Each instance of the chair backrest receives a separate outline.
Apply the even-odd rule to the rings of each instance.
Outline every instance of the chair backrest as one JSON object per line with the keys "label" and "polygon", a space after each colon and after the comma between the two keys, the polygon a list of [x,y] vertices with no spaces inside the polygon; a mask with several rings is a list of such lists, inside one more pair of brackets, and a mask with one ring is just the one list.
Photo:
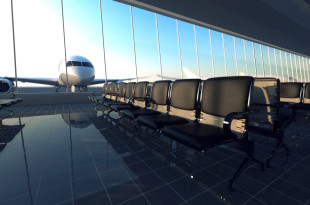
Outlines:
{"label": "chair backrest", "polygon": [[[200,120],[201,123],[212,124],[216,126],[222,127],[224,118],[228,114],[234,112],[244,112],[248,111],[249,94],[253,83],[253,77],[247,76],[240,76],[236,77],[222,77],[212,78],[208,79],[203,82],[203,86],[201,94],[201,113]],[[245,126],[245,119],[239,120],[234,120],[232,124],[232,130],[238,133],[243,133]]]}
{"label": "chair backrest", "polygon": [[104,83],[103,86],[103,91],[102,89],[103,95],[104,96],[106,96],[108,93],[108,83]]}
{"label": "chair backrest", "polygon": [[117,84],[115,83],[111,83],[110,92],[111,99],[116,100],[117,98]]}
{"label": "chair backrest", "polygon": [[127,83],[119,83],[118,85],[117,100],[120,101],[124,101],[125,94],[126,84]]}
{"label": "chair backrest", "polygon": [[167,112],[167,108],[169,97],[169,90],[171,83],[171,81],[167,80],[160,80],[162,81],[157,81],[153,83],[151,90],[150,99],[151,97],[151,102],[150,107],[155,110],[157,110],[163,112]]}
{"label": "chair backrest", "polygon": [[126,100],[127,100],[134,97],[134,92],[135,82],[130,82],[129,84],[128,82],[125,90],[125,96]]}
{"label": "chair backrest", "polygon": [[280,80],[273,78],[255,78],[254,85],[251,94],[251,102],[250,109],[251,111],[248,119],[250,124],[254,126],[258,126],[267,128],[268,124],[271,130],[276,121],[278,121],[279,114],[280,92]]}
{"label": "chair backrest", "polygon": [[172,83],[171,93],[170,100],[170,114],[179,116],[194,120],[196,119],[196,114],[198,98],[198,94],[201,80],[199,79],[184,79],[180,80],[177,80]]}
{"label": "chair backrest", "polygon": [[147,92],[147,88],[148,82],[139,82],[135,84],[134,89],[134,102],[133,102],[135,106],[145,107],[146,105]]}
{"label": "chair backrest", "polygon": [[303,85],[303,83],[291,82],[290,83],[286,82],[287,83],[280,83],[280,101],[282,102],[286,102],[299,103],[301,100],[301,93]]}
{"label": "chair backrest", "polygon": [[310,83],[306,83],[304,88],[304,92],[303,103],[308,104],[310,104]]}

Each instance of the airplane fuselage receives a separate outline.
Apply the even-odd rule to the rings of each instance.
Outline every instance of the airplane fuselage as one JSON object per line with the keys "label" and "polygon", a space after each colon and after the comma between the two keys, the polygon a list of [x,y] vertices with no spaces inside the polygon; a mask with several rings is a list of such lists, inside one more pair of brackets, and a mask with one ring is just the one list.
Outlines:
{"label": "airplane fuselage", "polygon": [[95,76],[95,70],[93,66],[89,60],[84,57],[80,56],[72,56],[68,58],[67,63],[68,64],[64,65],[64,61],[62,61],[59,67],[59,73],[58,82],[60,86],[73,86],[84,87],[90,84],[94,80]]}

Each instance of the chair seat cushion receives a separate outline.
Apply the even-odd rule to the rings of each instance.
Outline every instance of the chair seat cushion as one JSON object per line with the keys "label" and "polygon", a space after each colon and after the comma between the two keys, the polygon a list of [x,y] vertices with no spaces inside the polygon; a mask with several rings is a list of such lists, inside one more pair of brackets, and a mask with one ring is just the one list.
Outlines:
{"label": "chair seat cushion", "polygon": [[102,100],[104,98],[101,96],[88,96],[89,99],[96,102],[99,100]]}
{"label": "chair seat cushion", "polygon": [[129,104],[112,104],[110,107],[110,109],[117,112],[121,110],[128,109],[135,109],[135,107]]}
{"label": "chair seat cushion", "polygon": [[187,119],[180,117],[172,115],[162,114],[164,115],[153,115],[149,116],[149,115],[144,116],[140,116],[137,118],[139,122],[155,130],[157,130],[165,126],[166,125],[181,124],[185,124],[189,122]]}
{"label": "chair seat cushion", "polygon": [[110,99],[104,98],[100,98],[102,99],[97,99],[96,102],[102,104],[105,102],[111,101],[115,101]]}
{"label": "chair seat cushion", "polygon": [[157,111],[154,110],[142,109],[133,110],[129,109],[124,109],[126,110],[122,110],[121,113],[125,116],[129,118],[134,119],[141,115],[160,115],[161,113]]}
{"label": "chair seat cushion", "polygon": [[109,107],[113,105],[127,105],[127,103],[116,101],[109,100],[111,101],[107,101],[102,104],[103,105],[106,107]]}
{"label": "chair seat cushion", "polygon": [[171,138],[187,146],[200,151],[207,147],[213,146],[224,143],[228,141],[232,140],[232,138],[224,133],[223,129],[219,127],[205,124],[193,123],[188,123],[190,124],[182,125],[174,125],[166,126],[162,129],[162,133]]}

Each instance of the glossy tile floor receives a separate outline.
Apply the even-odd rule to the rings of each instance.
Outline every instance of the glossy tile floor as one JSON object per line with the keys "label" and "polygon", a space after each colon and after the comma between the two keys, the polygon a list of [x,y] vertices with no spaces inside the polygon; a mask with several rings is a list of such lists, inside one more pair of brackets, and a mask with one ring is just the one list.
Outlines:
{"label": "glossy tile floor", "polygon": [[[293,204],[310,204],[310,121],[304,112],[299,113],[297,121],[290,126],[286,135],[286,140],[291,152],[288,157],[282,148],[271,162],[271,167],[261,171],[257,165],[251,164],[235,182],[233,192],[227,191],[228,180],[239,165],[244,155],[238,151],[225,146],[212,149],[204,154],[198,153],[170,140],[164,136],[157,136],[145,128],[140,128],[137,133],[132,132],[133,123],[125,119],[118,120],[115,112],[108,118],[100,108],[96,111],[91,103],[81,104],[26,107],[15,107],[13,116],[5,118],[8,113],[0,110],[0,143],[0,204],[142,204]],[[263,137],[251,136],[256,142],[255,154],[257,158],[262,159],[266,158],[276,141]]]}

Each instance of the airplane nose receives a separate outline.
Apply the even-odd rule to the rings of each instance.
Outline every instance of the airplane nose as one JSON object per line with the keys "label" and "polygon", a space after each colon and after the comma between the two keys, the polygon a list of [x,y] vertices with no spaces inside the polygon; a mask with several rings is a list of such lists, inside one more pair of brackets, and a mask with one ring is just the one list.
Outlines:
{"label": "airplane nose", "polygon": [[78,85],[85,85],[94,79],[95,75],[94,74],[94,69],[92,68],[84,67],[80,66],[77,66],[73,67],[70,73],[68,71],[69,76],[69,78],[71,74],[72,78],[71,84]]}

